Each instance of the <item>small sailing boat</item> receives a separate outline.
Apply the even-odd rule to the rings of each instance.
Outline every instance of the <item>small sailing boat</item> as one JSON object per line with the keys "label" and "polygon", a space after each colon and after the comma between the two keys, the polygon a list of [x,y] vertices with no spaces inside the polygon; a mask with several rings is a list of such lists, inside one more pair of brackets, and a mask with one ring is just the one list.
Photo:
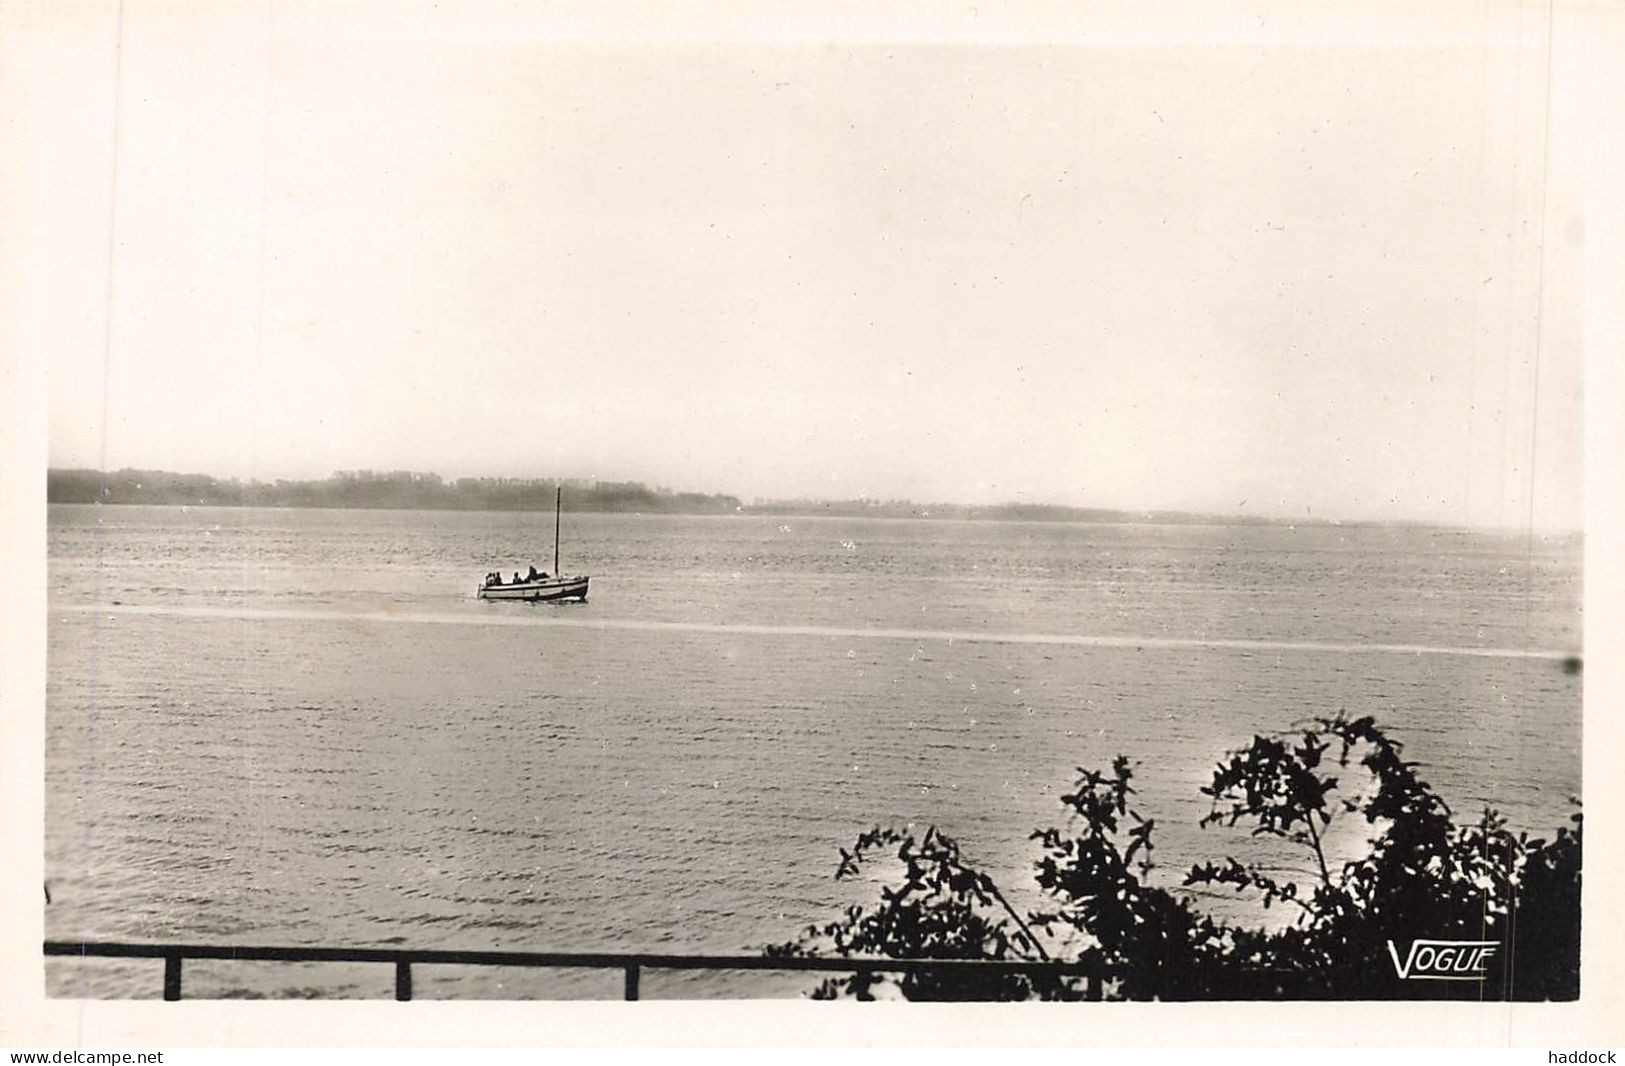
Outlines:
{"label": "small sailing boat", "polygon": [[562,486],[556,487],[554,568],[551,574],[544,572],[537,574],[533,566],[525,577],[515,572],[513,582],[503,582],[501,573],[490,573],[477,591],[478,598],[488,600],[556,601],[574,599],[585,603],[590,578],[586,576],[561,576],[559,564],[559,540],[562,503]]}

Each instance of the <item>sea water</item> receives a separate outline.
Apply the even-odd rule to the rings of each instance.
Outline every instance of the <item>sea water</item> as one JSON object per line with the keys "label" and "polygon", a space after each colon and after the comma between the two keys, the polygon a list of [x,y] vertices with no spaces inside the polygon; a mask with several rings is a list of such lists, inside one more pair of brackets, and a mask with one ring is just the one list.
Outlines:
{"label": "sea water", "polygon": [[[753,953],[874,894],[875,884],[834,881],[838,849],[873,824],[942,828],[1023,907],[1043,905],[1032,886],[1033,828],[1064,824],[1058,799],[1082,767],[1106,767],[1119,752],[1135,760],[1141,810],[1157,819],[1157,875],[1174,884],[1188,865],[1231,854],[1293,872],[1305,858],[1198,822],[1209,806],[1198,790],[1228,747],[1337,710],[1377,716],[1464,818],[1489,805],[1539,835],[1566,824],[1580,789],[1580,678],[1564,660],[1581,649],[1579,537],[1340,526],[1013,523],[808,517],[565,515],[563,572],[593,575],[586,605],[483,603],[473,593],[486,572],[552,568],[551,514],[53,506],[50,511],[46,791],[46,935],[56,939],[519,950]],[[393,973],[382,965],[188,962],[186,996],[388,996]],[[618,997],[620,974],[417,966],[417,997]],[[152,997],[161,989],[156,961],[51,960],[47,988],[58,996]],[[648,972],[644,997],[796,996],[814,982],[793,974]],[[1236,899],[1202,900],[1232,920],[1267,921]]]}

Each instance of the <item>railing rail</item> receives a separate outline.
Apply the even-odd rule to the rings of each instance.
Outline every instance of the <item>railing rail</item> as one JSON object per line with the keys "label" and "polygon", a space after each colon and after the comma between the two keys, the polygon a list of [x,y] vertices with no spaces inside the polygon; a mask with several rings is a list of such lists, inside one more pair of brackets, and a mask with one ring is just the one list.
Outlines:
{"label": "railing rail", "polygon": [[411,1000],[413,965],[453,965],[622,970],[625,1000],[638,1000],[641,973],[645,970],[759,970],[864,974],[889,973],[924,973],[995,976],[1074,976],[1086,978],[1086,999],[1102,999],[1102,966],[1094,960],[1052,961],[773,956],[757,955],[697,955],[599,952],[579,953],[388,948],[164,944],[49,940],[44,943],[45,956],[163,959],[163,999],[173,1002],[181,998],[183,960],[381,963],[394,964],[396,1000]]}

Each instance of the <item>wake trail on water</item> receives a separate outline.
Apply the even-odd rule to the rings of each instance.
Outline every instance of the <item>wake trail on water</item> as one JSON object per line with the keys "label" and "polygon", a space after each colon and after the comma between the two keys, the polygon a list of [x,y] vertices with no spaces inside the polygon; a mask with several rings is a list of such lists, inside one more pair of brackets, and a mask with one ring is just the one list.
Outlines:
{"label": "wake trail on water", "polygon": [[786,636],[1062,646],[1134,650],[1215,649],[1253,652],[1294,651],[1552,660],[1570,660],[1574,653],[1556,650],[1373,643],[1119,636],[1103,635],[1023,633],[989,631],[686,622],[627,619],[589,619],[485,613],[453,614],[440,612],[323,610],[319,609],[113,604],[73,604],[51,608],[58,613],[161,616],[245,620],[287,620],[487,626],[554,627],[605,631],[682,632],[733,635]]}

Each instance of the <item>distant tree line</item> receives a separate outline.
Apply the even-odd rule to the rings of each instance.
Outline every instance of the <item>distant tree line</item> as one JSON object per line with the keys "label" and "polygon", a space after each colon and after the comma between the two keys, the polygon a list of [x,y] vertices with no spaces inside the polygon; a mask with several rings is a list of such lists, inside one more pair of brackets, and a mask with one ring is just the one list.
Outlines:
{"label": "distant tree line", "polygon": [[[1177,511],[1131,511],[1037,503],[974,504],[922,503],[898,499],[759,499],[747,504],[732,495],[672,491],[639,483],[575,479],[463,478],[447,481],[437,474],[412,471],[339,471],[326,479],[260,481],[128,468],[110,472],[81,469],[50,469],[47,478],[47,502],[164,505],[533,511],[552,510],[556,486],[564,485],[567,508],[578,511],[637,513],[753,514],[757,515],[1095,523],[1197,524],[1218,521],[1231,525],[1269,524],[1278,520],[1257,516],[1213,516]],[[1296,520],[1296,524],[1325,524],[1319,520]]]}
{"label": "distant tree line", "polygon": [[742,503],[733,496],[670,491],[632,482],[506,478],[462,478],[447,482],[437,474],[408,471],[339,471],[327,479],[261,481],[217,478],[207,475],[128,469],[111,472],[51,469],[46,477],[48,503],[82,503],[215,506],[526,511],[551,511],[554,505],[556,488],[563,485],[570,510],[633,513],[738,513]]}

